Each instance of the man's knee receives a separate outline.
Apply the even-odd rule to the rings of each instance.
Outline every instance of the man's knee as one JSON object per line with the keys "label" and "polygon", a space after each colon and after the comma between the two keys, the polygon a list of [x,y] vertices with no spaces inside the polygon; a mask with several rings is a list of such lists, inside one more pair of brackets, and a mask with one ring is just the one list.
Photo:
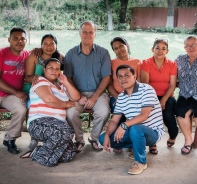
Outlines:
{"label": "man's knee", "polygon": [[109,108],[105,107],[97,109],[94,111],[95,116],[100,117],[103,119],[109,118],[108,117],[110,113],[110,112]]}

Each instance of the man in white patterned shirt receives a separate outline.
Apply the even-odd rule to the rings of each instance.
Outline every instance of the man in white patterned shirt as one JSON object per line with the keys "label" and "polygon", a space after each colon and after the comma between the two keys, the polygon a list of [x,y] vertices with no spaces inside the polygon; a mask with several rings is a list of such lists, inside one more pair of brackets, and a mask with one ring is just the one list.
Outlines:
{"label": "man in white patterned shirt", "polygon": [[[108,152],[110,152],[111,148],[131,148],[133,149],[135,161],[132,164],[128,172],[130,174],[140,174],[143,170],[147,168],[146,153],[146,146],[152,146],[158,142],[165,133],[164,129],[163,124],[162,112],[160,104],[156,94],[154,90],[150,85],[137,82],[134,69],[127,65],[120,65],[116,71],[116,75],[118,79],[120,85],[125,91],[121,93],[118,97],[113,115],[106,132],[100,136],[99,140],[102,145],[104,145],[104,149]],[[127,119],[127,121],[122,123],[119,125],[118,123],[120,119],[123,113]]]}

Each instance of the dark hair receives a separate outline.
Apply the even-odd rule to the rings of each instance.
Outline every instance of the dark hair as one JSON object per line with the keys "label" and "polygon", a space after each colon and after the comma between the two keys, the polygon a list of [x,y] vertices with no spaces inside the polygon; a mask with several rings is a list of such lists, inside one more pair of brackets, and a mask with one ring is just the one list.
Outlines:
{"label": "dark hair", "polygon": [[[46,34],[42,37],[41,42],[41,46],[42,44],[43,43],[45,39],[49,37],[49,38],[53,39],[53,40],[56,44],[57,46],[57,39],[54,35],[50,34]],[[59,59],[60,55],[59,51],[56,49],[56,51],[52,54],[52,58],[56,58]]]}
{"label": "dark hair", "polygon": [[96,25],[95,23],[94,25],[94,22],[90,20],[87,20],[83,22],[80,26],[80,33],[82,30],[83,25],[88,24],[90,24],[94,27],[95,33],[97,28]]}
{"label": "dark hair", "polygon": [[135,70],[131,67],[128,65],[121,65],[117,67],[116,72],[116,77],[118,75],[118,71],[122,69],[129,69],[132,74],[135,75]]}
{"label": "dark hair", "polygon": [[156,38],[155,40],[152,48],[154,48],[158,43],[163,42],[167,47],[168,50],[168,40],[166,39],[160,39]]}
{"label": "dark hair", "polygon": [[25,33],[26,36],[26,31],[20,27],[15,27],[11,29],[10,32],[10,37],[12,33],[15,32],[21,32]]}
{"label": "dark hair", "polygon": [[130,50],[128,42],[126,41],[127,40],[122,37],[116,37],[112,39],[110,43],[112,50],[114,50],[113,47],[113,43],[117,41],[122,43],[123,44],[128,46],[128,53],[130,54],[131,53]]}
{"label": "dark hair", "polygon": [[44,67],[45,69],[47,65],[51,62],[58,62],[60,65],[61,68],[61,62],[56,58],[50,58],[48,59],[44,62]]}

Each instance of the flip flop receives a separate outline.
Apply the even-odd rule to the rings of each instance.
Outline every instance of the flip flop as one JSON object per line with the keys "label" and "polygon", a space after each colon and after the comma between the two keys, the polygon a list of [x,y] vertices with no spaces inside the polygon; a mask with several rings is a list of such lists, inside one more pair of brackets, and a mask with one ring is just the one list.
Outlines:
{"label": "flip flop", "polygon": [[149,146],[149,152],[152,154],[158,154],[157,146],[155,145],[151,146]]}
{"label": "flip flop", "polygon": [[171,147],[176,143],[173,142],[167,141],[167,147]]}
{"label": "flip flop", "polygon": [[32,155],[33,150],[28,150],[28,151],[21,155],[20,157],[21,159],[26,158],[30,158]]}
{"label": "flip flop", "polygon": [[113,147],[113,152],[118,153],[122,153],[122,148],[117,149],[119,148],[114,149]]}
{"label": "flip flop", "polygon": [[75,142],[74,145],[75,145],[77,149],[76,152],[79,153],[82,151],[85,145],[85,143],[82,139],[81,141]]}
{"label": "flip flop", "polygon": [[[192,145],[183,145],[185,146],[181,149],[181,153],[184,155],[188,155],[192,149]],[[188,150],[188,152],[187,152],[183,150],[184,148]]]}
{"label": "flip flop", "polygon": [[98,142],[94,140],[91,139],[91,137],[88,137],[88,141],[90,142],[93,149],[97,151],[101,151],[104,149],[100,147],[99,148]]}

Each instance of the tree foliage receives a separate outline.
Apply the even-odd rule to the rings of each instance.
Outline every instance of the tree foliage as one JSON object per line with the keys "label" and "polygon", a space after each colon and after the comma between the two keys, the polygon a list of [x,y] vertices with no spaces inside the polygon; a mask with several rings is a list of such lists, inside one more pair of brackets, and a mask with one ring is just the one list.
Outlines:
{"label": "tree foliage", "polygon": [[181,7],[197,7],[197,0],[177,0],[177,2],[176,6]]}

